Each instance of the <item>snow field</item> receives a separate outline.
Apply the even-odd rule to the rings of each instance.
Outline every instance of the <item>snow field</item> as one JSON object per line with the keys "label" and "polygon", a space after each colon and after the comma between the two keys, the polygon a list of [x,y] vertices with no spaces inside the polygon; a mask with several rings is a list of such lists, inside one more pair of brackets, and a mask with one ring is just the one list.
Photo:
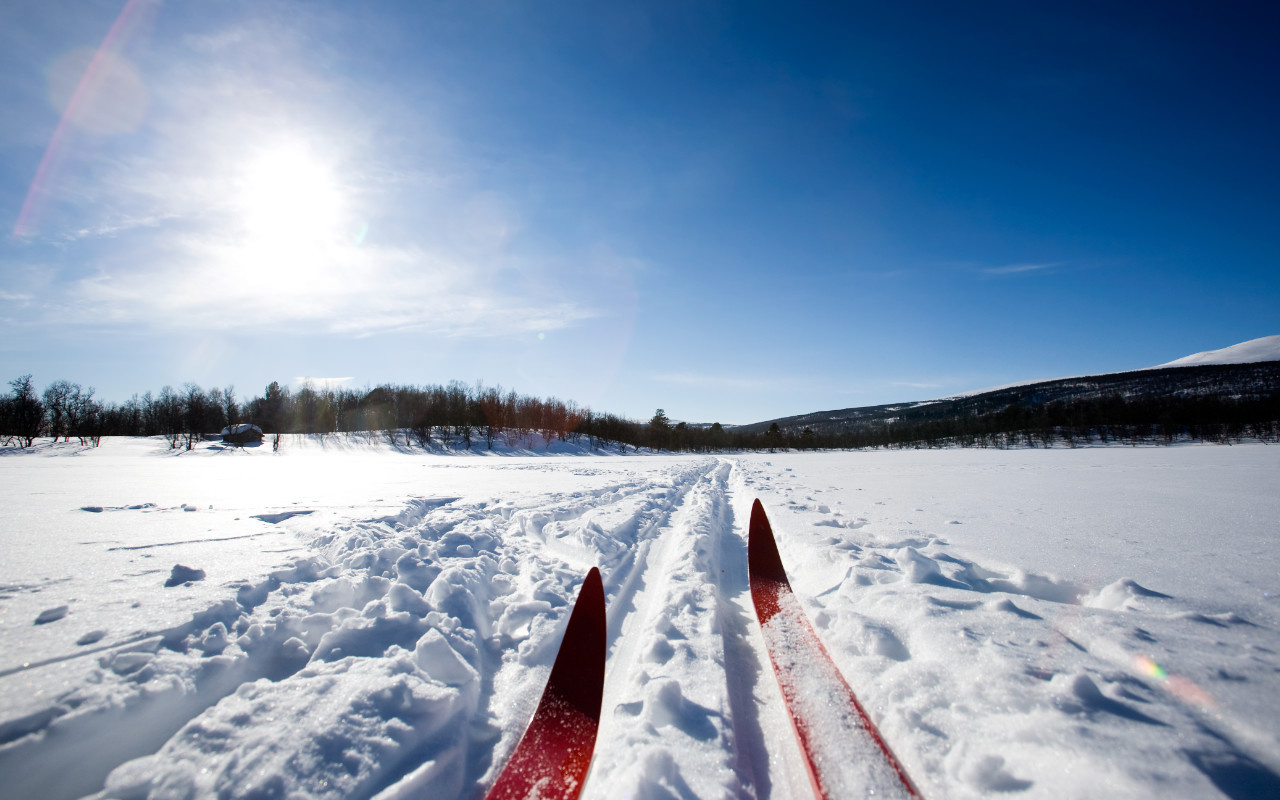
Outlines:
{"label": "snow field", "polygon": [[756,495],[764,502],[797,597],[838,667],[926,797],[1273,796],[1280,788],[1280,617],[1274,603],[1280,560],[1274,549],[1280,450],[1266,446],[1030,451],[891,452],[731,456],[553,457],[434,455],[351,439],[330,443],[297,437],[279,452],[202,450],[175,456],[153,442],[109,441],[96,451],[67,448],[1,457],[9,557],[0,573],[0,797],[479,797],[500,769],[536,706],[584,574],[595,564],[604,576],[610,634],[602,724],[584,797],[809,797],[810,791],[747,591],[745,527]]}
{"label": "snow field", "polygon": [[[964,450],[852,461],[836,456],[743,458],[741,483],[774,508],[780,551],[819,634],[925,796],[978,797],[1001,791],[1043,797],[1126,796],[1261,797],[1279,790],[1276,609],[1269,586],[1277,583],[1276,554],[1254,548],[1274,535],[1276,457],[1270,447],[987,453]],[[1076,525],[1096,512],[1102,524],[1091,530]],[[1214,558],[1187,560],[1181,553],[1204,553],[1208,541]],[[1123,465],[1123,484],[1110,483],[1115,465]],[[1107,502],[1118,486],[1125,502]],[[1076,511],[1092,500],[1095,512]]]}

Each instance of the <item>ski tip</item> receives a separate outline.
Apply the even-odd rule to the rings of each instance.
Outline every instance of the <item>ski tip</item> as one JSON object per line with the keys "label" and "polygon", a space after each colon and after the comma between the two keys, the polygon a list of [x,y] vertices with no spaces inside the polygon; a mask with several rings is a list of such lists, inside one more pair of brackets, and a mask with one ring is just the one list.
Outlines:
{"label": "ski tip", "polygon": [[586,575],[568,620],[566,630],[541,699],[533,717],[511,756],[486,796],[486,800],[576,800],[590,768],[602,706],[607,637],[605,599],[600,571],[593,566]]}
{"label": "ski tip", "polygon": [[607,624],[605,598],[599,569],[593,566],[586,576],[571,614],[560,651],[553,666],[548,686],[589,718],[599,720],[602,698],[603,678],[606,655]]}
{"label": "ski tip", "polygon": [[591,621],[593,625],[602,628],[605,623],[605,598],[601,573],[598,568],[593,566],[588,573],[580,590],[576,605],[584,606],[584,613]]}
{"label": "ski tip", "polygon": [[757,498],[753,505],[748,534],[748,568],[752,579],[765,579],[788,585],[787,578],[770,524],[761,501]]}

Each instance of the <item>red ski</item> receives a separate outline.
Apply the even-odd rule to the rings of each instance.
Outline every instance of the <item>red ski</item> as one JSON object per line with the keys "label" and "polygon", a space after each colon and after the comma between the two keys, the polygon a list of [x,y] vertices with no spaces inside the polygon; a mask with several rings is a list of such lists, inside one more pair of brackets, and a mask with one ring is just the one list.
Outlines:
{"label": "red ski", "polygon": [[592,567],[580,591],[544,692],[532,720],[507,764],[486,796],[486,800],[575,800],[579,795],[591,762],[601,710],[606,650],[606,622],[604,594],[599,569]]}
{"label": "red ski", "polygon": [[770,525],[760,501],[754,501],[749,528],[748,559],[750,589],[767,650],[803,754],[816,797],[825,800],[866,796],[897,797],[920,797],[919,793],[826,651],[792,591]]}

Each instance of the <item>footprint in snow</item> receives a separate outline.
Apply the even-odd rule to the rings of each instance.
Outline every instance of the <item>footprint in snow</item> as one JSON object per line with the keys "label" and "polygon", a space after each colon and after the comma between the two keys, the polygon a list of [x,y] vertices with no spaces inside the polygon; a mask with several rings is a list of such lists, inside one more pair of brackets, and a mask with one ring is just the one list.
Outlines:
{"label": "footprint in snow", "polygon": [[191,568],[177,563],[172,569],[169,579],[165,582],[164,587],[169,588],[184,584],[203,580],[207,575],[203,569]]}
{"label": "footprint in snow", "polygon": [[35,625],[44,625],[64,618],[69,613],[69,606],[63,605],[54,608],[43,610],[37,617],[34,622]]}
{"label": "footprint in snow", "polygon": [[85,634],[76,640],[75,644],[79,646],[85,646],[96,643],[104,638],[109,633],[105,630],[96,630]]}

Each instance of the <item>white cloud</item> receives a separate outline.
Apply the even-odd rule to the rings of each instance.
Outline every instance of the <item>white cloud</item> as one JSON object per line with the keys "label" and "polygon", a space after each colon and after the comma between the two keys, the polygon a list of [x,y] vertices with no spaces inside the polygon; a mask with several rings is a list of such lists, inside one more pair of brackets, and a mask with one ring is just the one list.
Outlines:
{"label": "white cloud", "polygon": [[315,251],[262,252],[241,243],[201,237],[178,240],[166,257],[149,266],[114,269],[80,280],[70,291],[69,317],[169,329],[318,331],[359,335],[409,330],[454,337],[488,337],[552,330],[570,326],[595,315],[578,303],[530,288],[493,286],[494,271],[410,247],[334,246]]}
{"label": "white cloud", "polygon": [[314,388],[323,389],[334,389],[339,388],[352,382],[355,378],[350,376],[344,377],[309,377],[303,376],[293,378],[293,385],[300,387],[309,385]]}
{"label": "white cloud", "polygon": [[[64,249],[68,267],[40,312],[59,324],[104,323],[158,330],[280,330],[364,335],[410,330],[445,337],[496,337],[566,328],[596,316],[606,296],[599,286],[572,278],[559,266],[572,258],[535,253],[521,240],[524,216],[512,200],[479,179],[461,144],[449,140],[431,122],[378,95],[377,87],[349,84],[313,67],[316,48],[297,29],[259,20],[200,35],[197,49],[218,57],[190,57],[190,40],[145,70],[153,102],[146,132],[131,146],[62,177],[58,212],[47,219],[45,241]],[[413,130],[412,145],[388,131]]]}

